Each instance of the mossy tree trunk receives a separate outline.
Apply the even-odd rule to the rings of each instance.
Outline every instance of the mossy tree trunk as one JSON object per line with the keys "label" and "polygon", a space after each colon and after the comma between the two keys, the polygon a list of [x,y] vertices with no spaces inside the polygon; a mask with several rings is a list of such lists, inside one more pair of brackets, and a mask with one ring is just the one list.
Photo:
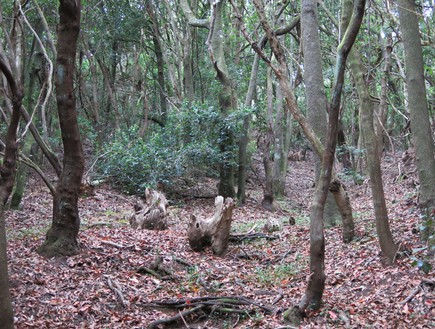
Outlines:
{"label": "mossy tree trunk", "polygon": [[78,244],[77,240],[80,224],[78,205],[79,190],[84,168],[84,159],[75,105],[74,85],[73,81],[77,39],[80,28],[80,18],[81,4],[79,0],[61,0],[59,8],[60,21],[58,28],[58,33],[56,69],[56,98],[64,151],[63,167],[53,200],[53,213],[52,224],[47,233],[45,242],[38,250],[40,254],[49,257],[64,255],[72,255],[78,253]]}

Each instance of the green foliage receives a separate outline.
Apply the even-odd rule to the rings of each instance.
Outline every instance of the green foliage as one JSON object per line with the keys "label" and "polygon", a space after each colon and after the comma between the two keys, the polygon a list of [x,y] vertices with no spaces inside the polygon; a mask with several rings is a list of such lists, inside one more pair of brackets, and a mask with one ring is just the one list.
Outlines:
{"label": "green foliage", "polygon": [[237,111],[224,119],[222,119],[217,110],[210,106],[194,104],[189,105],[184,104],[181,110],[170,114],[164,127],[147,132],[145,138],[139,137],[137,125],[126,131],[121,132],[110,142],[103,147],[101,159],[98,166],[98,172],[115,186],[128,193],[135,194],[143,193],[146,187],[155,186],[158,181],[170,185],[176,177],[197,176],[217,176],[220,163],[235,158],[236,148],[226,150],[223,154],[219,149],[219,143],[223,137],[223,129],[229,130],[234,136],[238,136],[240,129],[241,116],[249,114],[250,109]]}
{"label": "green foliage", "polygon": [[297,275],[300,271],[302,266],[301,262],[296,262],[294,263],[289,263],[276,265],[272,265],[267,267],[258,267],[256,270],[256,279],[260,285],[265,286],[276,285],[280,285],[284,281],[289,280],[293,276]]}

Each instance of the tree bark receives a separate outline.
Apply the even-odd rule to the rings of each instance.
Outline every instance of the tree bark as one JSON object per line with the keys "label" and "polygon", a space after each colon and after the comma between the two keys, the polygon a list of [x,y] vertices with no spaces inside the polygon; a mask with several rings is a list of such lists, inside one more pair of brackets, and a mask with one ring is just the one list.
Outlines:
{"label": "tree bark", "polygon": [[[237,108],[237,100],[234,89],[231,82],[226,62],[224,48],[222,13],[223,9],[224,1],[212,2],[212,11],[210,20],[197,20],[191,10],[187,0],[181,0],[180,5],[188,20],[190,26],[209,27],[209,35],[207,41],[208,50],[211,61],[216,73],[216,78],[220,84],[220,88],[218,97],[222,121],[224,121],[231,111]],[[233,134],[226,124],[222,123],[220,129],[220,136],[219,147],[221,156],[220,171],[220,180],[218,188],[219,194],[225,197],[235,197],[234,181],[235,161],[233,152],[234,140]]]}
{"label": "tree bark", "polygon": [[[324,143],[327,130],[327,109],[328,105],[324,89],[323,73],[322,68],[322,57],[320,45],[319,28],[317,13],[317,2],[312,0],[302,1],[301,14],[302,43],[304,58],[304,75],[305,89],[307,101],[307,120],[320,140]],[[325,208],[325,224],[332,226],[336,226],[336,219],[340,217],[340,213],[332,193],[328,193]],[[321,164],[321,157],[316,155],[315,162],[316,182],[320,174]]]}
{"label": "tree bark", "polygon": [[405,64],[406,84],[408,92],[408,106],[411,118],[411,127],[413,140],[415,147],[420,187],[419,205],[426,214],[427,225],[425,222],[426,230],[423,235],[424,239],[434,233],[435,222],[435,149],[432,131],[431,131],[426,92],[424,76],[423,56],[422,54],[421,39],[419,31],[419,23],[414,1],[408,0],[398,0],[400,25],[405,53]]}
{"label": "tree bark", "polygon": [[18,148],[16,138],[16,134],[19,122],[23,96],[22,86],[18,85],[11,70],[5,60],[3,56],[0,56],[0,70],[5,76],[8,82],[11,93],[12,107],[12,115],[8,126],[6,138],[3,162],[0,166],[0,320],[0,328],[9,329],[14,327],[12,301],[9,289],[9,280],[7,264],[7,247],[6,240],[5,219],[4,215],[5,205],[12,191],[16,172],[17,150]]}
{"label": "tree bark", "polygon": [[332,171],[335,155],[337,136],[341,95],[344,82],[344,76],[347,57],[354,43],[360,27],[364,13],[365,0],[356,0],[354,8],[354,12],[345,34],[337,50],[334,87],[330,108],[326,144],[322,159],[322,169],[312,205],[310,219],[310,276],[305,294],[298,306],[288,311],[285,316],[291,315],[296,317],[289,319],[295,322],[299,322],[306,309],[318,310],[321,305],[325,282],[324,261],[325,245],[323,229],[324,225],[323,213],[326,200],[332,175]]}
{"label": "tree bark", "polygon": [[53,199],[53,215],[51,228],[48,230],[44,244],[38,249],[39,253],[47,257],[72,255],[78,252],[78,245],[77,238],[80,226],[80,221],[78,209],[78,198],[84,167],[84,159],[75,106],[74,84],[73,82],[77,40],[80,28],[80,17],[81,5],[80,0],[61,0],[59,8],[60,20],[58,30],[56,81],[56,99],[64,149],[63,169],[56,189],[56,193]]}
{"label": "tree bark", "polygon": [[[366,150],[366,156],[370,180],[375,216],[377,233],[382,253],[387,262],[391,264],[394,260],[398,248],[396,244],[394,243],[389,225],[388,214],[383,187],[383,183],[380,162],[379,149],[377,145],[377,138],[374,129],[373,110],[373,104],[370,98],[369,90],[364,77],[365,70],[358,49],[354,47],[349,56],[349,63],[351,72],[355,82],[360,102],[361,130]],[[342,28],[346,28],[348,24],[348,18],[350,15],[353,1],[349,0],[343,0],[343,13]]]}
{"label": "tree bark", "polygon": [[[273,64],[263,52],[260,46],[252,41],[250,37],[243,28],[245,38],[249,41],[252,47],[260,56],[273,70],[281,86],[287,106],[295,120],[297,121],[314,150],[321,157],[324,150],[324,146],[298,107],[290,82],[286,74],[286,64],[282,48],[276,37],[279,33],[273,31],[267,21],[261,1],[255,0],[254,3],[260,16],[260,21],[262,25],[278,63],[277,65]],[[352,209],[346,192],[341,182],[338,189],[331,190],[336,198],[337,205],[341,205],[340,211],[343,223],[343,242],[349,242],[353,239],[354,233],[354,227],[352,213]],[[334,171],[331,178],[335,182],[340,182]]]}

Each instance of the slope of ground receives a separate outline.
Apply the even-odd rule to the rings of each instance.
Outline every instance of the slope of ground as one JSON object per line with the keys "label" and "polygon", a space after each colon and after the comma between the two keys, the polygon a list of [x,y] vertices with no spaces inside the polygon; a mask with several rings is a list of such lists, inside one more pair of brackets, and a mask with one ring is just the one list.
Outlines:
{"label": "slope of ground", "polygon": [[[161,328],[293,328],[282,322],[282,312],[300,300],[305,288],[308,275],[309,243],[308,210],[313,191],[312,162],[291,162],[287,186],[287,197],[279,202],[283,210],[274,214],[260,208],[261,187],[250,189],[247,205],[234,209],[232,229],[234,233],[261,232],[267,219],[273,217],[284,219],[283,230],[266,235],[274,235],[274,239],[260,238],[230,244],[229,252],[224,259],[214,257],[211,252],[197,253],[190,250],[186,236],[187,219],[193,213],[199,216],[208,216],[213,213],[213,199],[193,199],[174,202],[170,209],[170,228],[165,231],[137,231],[129,228],[128,219],[135,198],[124,196],[108,188],[98,188],[95,195],[80,199],[82,226],[79,238],[82,249],[81,254],[68,258],[44,259],[34,252],[42,242],[51,219],[51,197],[36,181],[31,183],[21,210],[7,213],[7,225],[9,270],[17,328],[147,328],[153,321],[179,315],[179,322]],[[395,241],[409,251],[398,255],[396,266],[382,267],[377,242],[368,180],[359,186],[347,181],[356,222],[356,238],[351,244],[342,244],[340,227],[326,229],[326,272],[327,276],[324,304],[320,312],[310,315],[300,327],[305,328],[329,328],[333,327],[354,328],[435,328],[434,287],[433,271],[426,275],[411,263],[426,252],[419,239],[416,191],[411,179],[397,181],[398,173],[397,161],[386,162],[384,175],[391,225]],[[196,305],[196,297],[233,296],[232,302],[218,301],[210,308],[181,316],[180,312],[191,309]],[[144,273],[159,257],[167,271],[156,275]],[[170,301],[185,305],[177,310],[155,307]],[[295,219],[296,225],[288,225],[290,216]]]}

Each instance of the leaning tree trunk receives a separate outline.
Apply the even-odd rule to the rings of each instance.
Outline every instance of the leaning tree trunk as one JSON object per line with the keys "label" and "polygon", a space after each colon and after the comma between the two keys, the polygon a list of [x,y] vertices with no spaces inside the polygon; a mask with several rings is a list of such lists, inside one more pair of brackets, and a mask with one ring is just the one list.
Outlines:
{"label": "leaning tree trunk", "polygon": [[56,97],[64,151],[63,168],[53,200],[53,215],[51,228],[48,230],[44,244],[38,250],[40,254],[49,257],[64,255],[72,255],[78,253],[78,244],[77,240],[80,224],[78,205],[79,190],[84,168],[84,159],[75,106],[74,86],[73,81],[77,39],[80,28],[80,16],[81,4],[79,0],[61,0],[59,9],[60,19],[58,30],[56,81]]}
{"label": "leaning tree trunk", "polygon": [[[236,109],[237,105],[237,101],[233,87],[230,78],[225,57],[224,46],[222,15],[224,1],[213,2],[209,37],[207,41],[208,45],[209,53],[212,63],[216,72],[216,77],[220,84],[219,99],[219,103],[222,119],[226,118],[232,110]],[[234,180],[234,155],[233,153],[234,139],[233,133],[226,123],[221,123],[219,147],[221,156],[220,172],[219,194],[225,197],[235,197]]]}
{"label": "leaning tree trunk", "polygon": [[[351,72],[355,82],[360,101],[361,123],[363,137],[366,150],[366,156],[370,179],[375,216],[377,233],[382,253],[388,263],[392,263],[395,257],[398,248],[393,240],[389,225],[388,214],[383,187],[379,150],[377,143],[377,137],[374,130],[373,111],[373,104],[370,98],[368,87],[364,78],[364,67],[356,46],[352,50],[349,56],[349,63]],[[343,15],[349,17],[353,1],[349,0],[343,1]],[[344,20],[342,24],[345,28],[348,23]]]}
{"label": "leaning tree trunk", "polygon": [[[224,1],[217,1],[212,3],[211,17],[210,20],[202,20],[195,17],[189,5],[187,0],[181,0],[180,5],[184,13],[188,20],[189,25],[198,27],[209,28],[209,33],[207,41],[209,55],[213,66],[216,72],[216,78],[220,84],[220,88],[218,97],[222,121],[228,116],[231,111],[237,108],[237,99],[231,81],[225,58],[222,15]],[[235,197],[234,183],[235,159],[233,150],[234,146],[234,138],[233,133],[227,124],[222,123],[220,129],[220,137],[219,146],[221,158],[220,169],[220,180],[218,188],[219,194],[225,197]]]}

